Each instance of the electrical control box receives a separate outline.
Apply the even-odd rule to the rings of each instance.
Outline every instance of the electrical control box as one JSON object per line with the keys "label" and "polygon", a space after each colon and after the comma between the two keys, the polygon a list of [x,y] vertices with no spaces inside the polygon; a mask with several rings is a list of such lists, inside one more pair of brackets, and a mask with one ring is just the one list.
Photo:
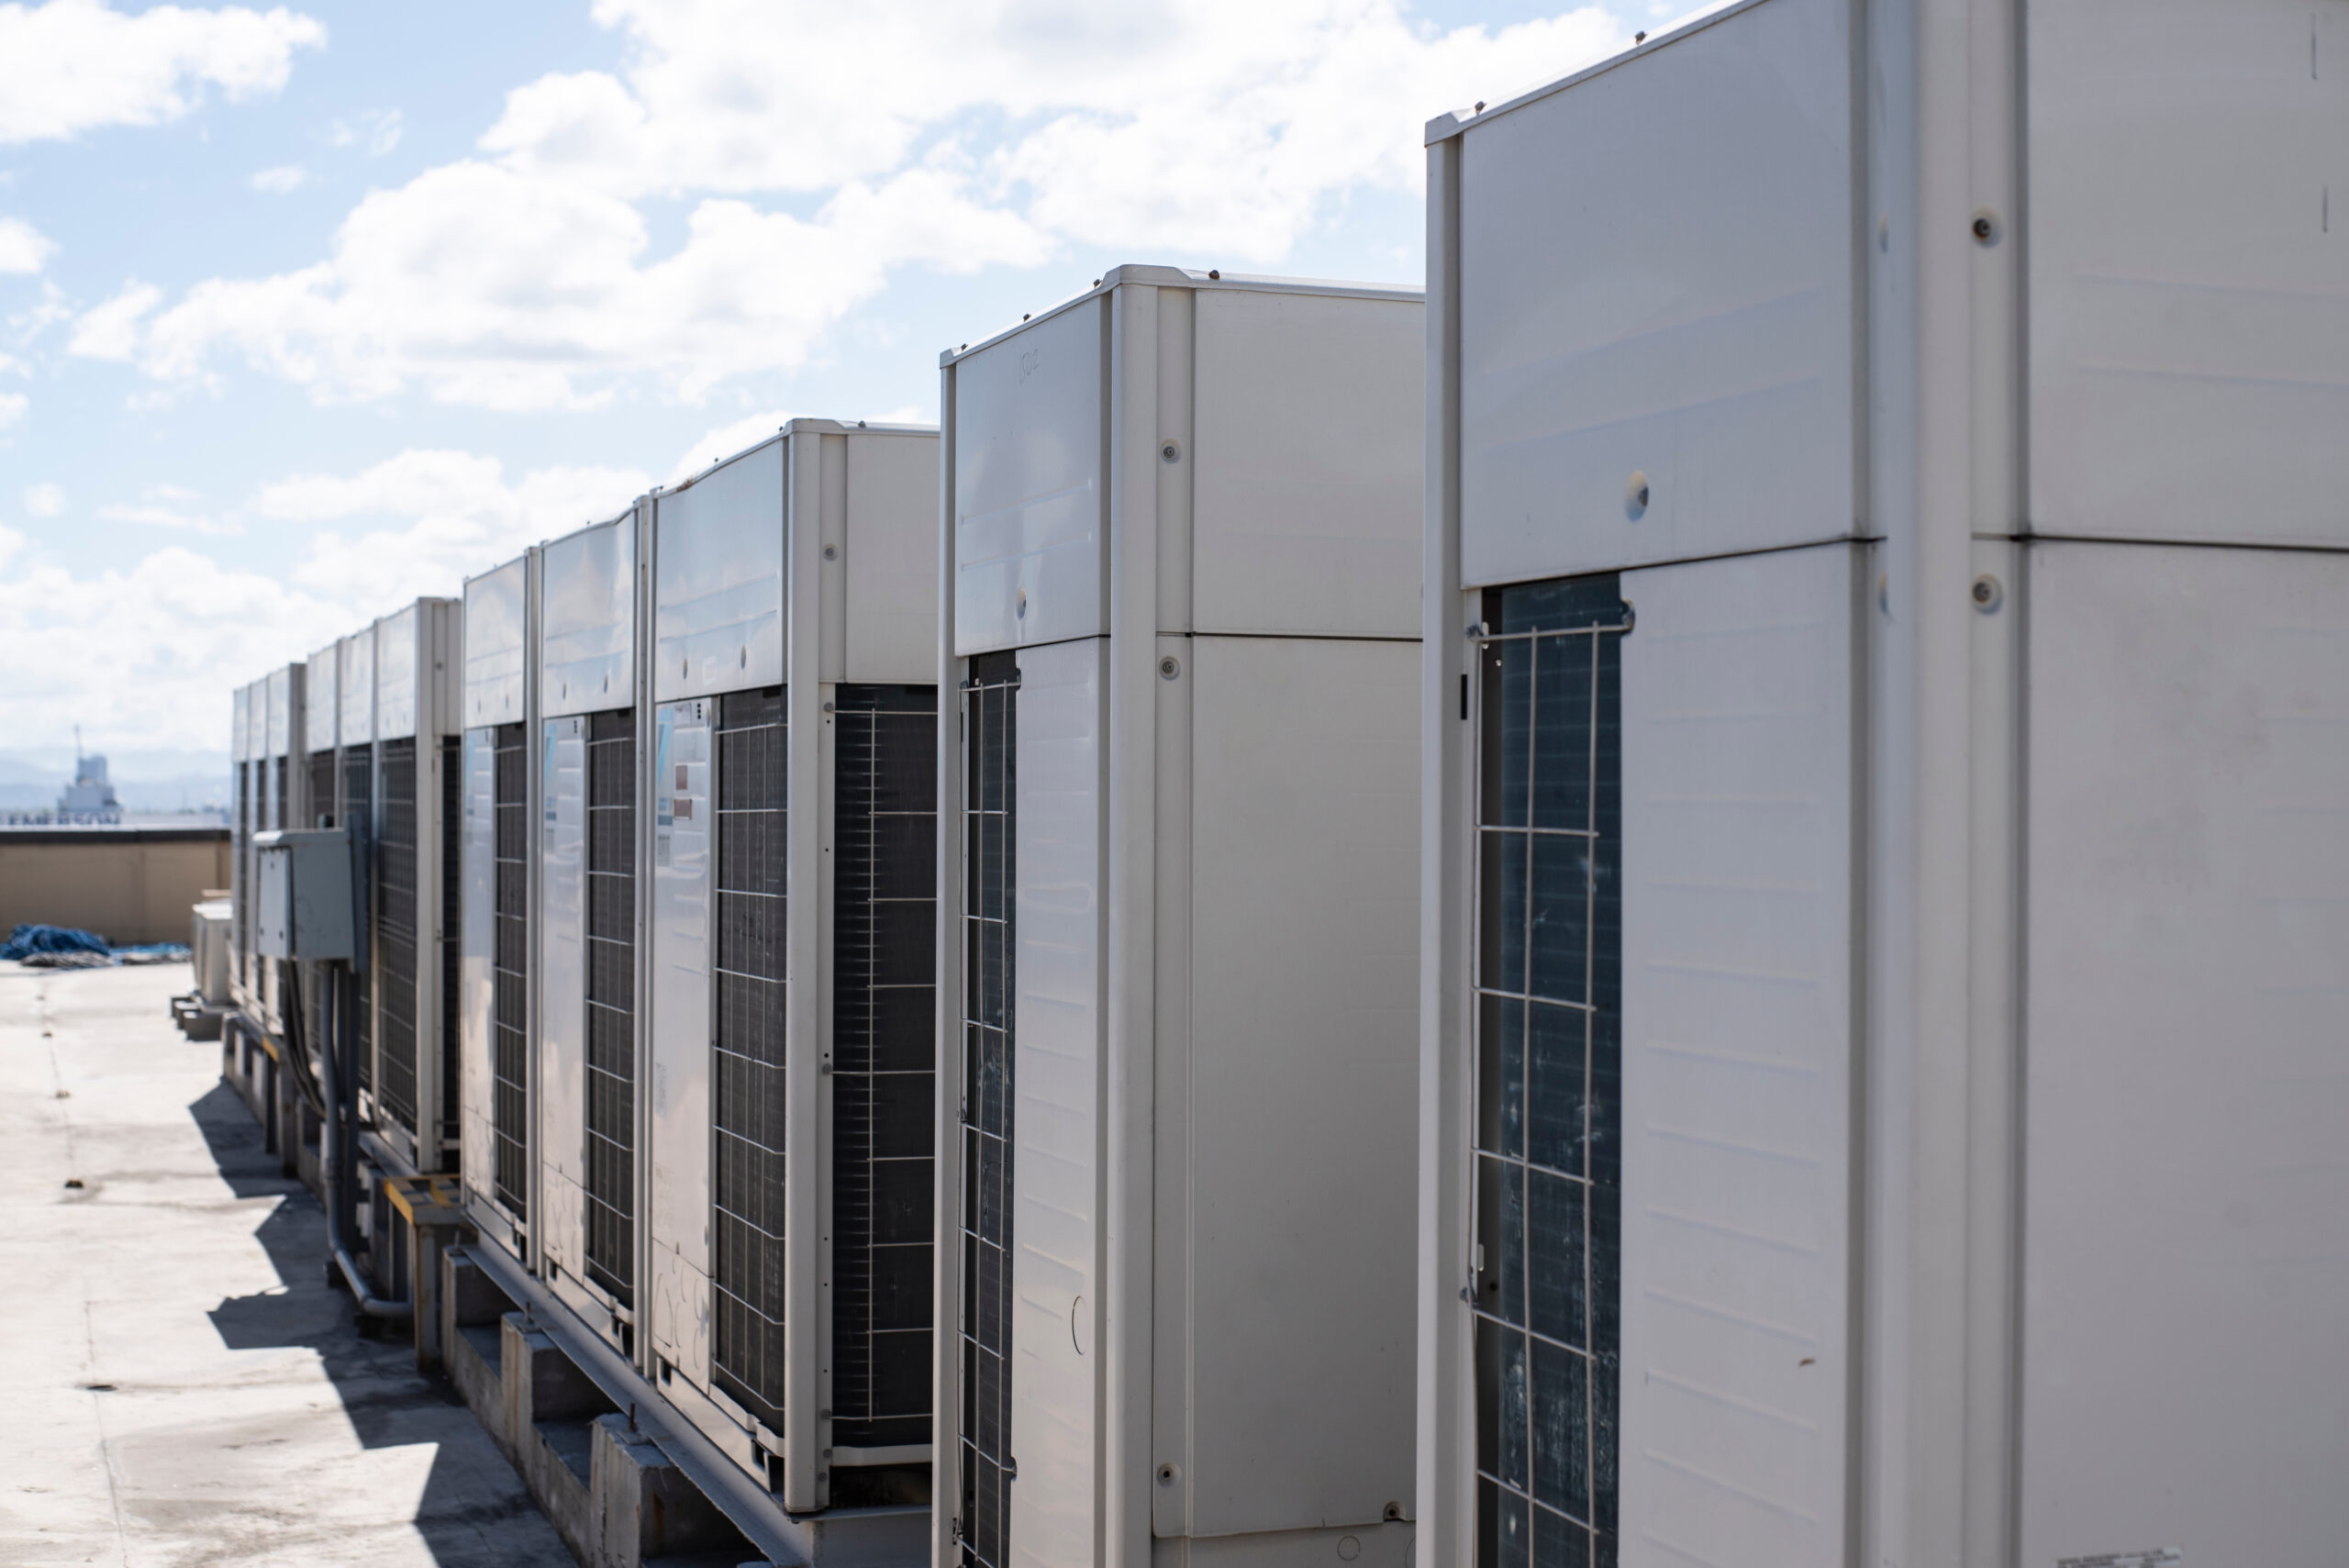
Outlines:
{"label": "electrical control box", "polygon": [[353,915],[350,836],[345,828],[276,829],[253,836],[258,874],[255,919],[257,951],[264,957],[309,961],[350,960],[353,952]]}

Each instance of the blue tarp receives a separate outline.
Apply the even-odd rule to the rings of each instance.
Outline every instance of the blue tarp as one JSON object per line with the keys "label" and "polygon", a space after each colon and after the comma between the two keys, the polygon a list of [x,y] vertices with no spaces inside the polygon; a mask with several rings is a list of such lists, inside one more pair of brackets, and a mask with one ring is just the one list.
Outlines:
{"label": "blue tarp", "polygon": [[37,953],[90,952],[104,955],[113,951],[104,938],[82,930],[40,924],[21,924],[15,927],[6,944],[0,946],[0,960],[22,960]]}

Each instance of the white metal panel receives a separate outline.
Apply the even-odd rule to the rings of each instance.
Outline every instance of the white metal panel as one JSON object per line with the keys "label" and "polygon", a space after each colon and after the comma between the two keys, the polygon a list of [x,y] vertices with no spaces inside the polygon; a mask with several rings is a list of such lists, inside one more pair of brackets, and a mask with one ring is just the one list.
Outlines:
{"label": "white metal panel", "polygon": [[[698,699],[657,708],[654,728],[653,851],[651,875],[651,1225],[654,1248],[679,1253],[690,1267],[706,1276],[709,1260],[713,962],[711,784],[713,702]],[[688,1315],[707,1315],[706,1299]]]}
{"label": "white metal panel", "polygon": [[[380,740],[417,736],[419,713],[419,601],[381,619],[377,625],[375,670],[375,738]],[[418,784],[421,788],[424,776],[419,769]]]}
{"label": "white metal panel", "polygon": [[340,664],[339,728],[341,743],[346,746],[369,746],[374,738],[375,679],[375,628],[372,626],[342,639]]}
{"label": "white metal panel", "polygon": [[1186,1262],[1188,1385],[1160,1393],[1189,1403],[1190,1535],[1377,1524],[1386,1505],[1411,1497],[1416,1162],[1418,1063],[1418,642],[1198,637],[1190,641],[1193,771],[1187,1150],[1164,1151],[1173,1172],[1188,1167]]}
{"label": "white metal panel", "polygon": [[463,593],[462,725],[468,728],[523,721],[528,668],[527,582],[529,560],[526,555],[465,582]]}
{"label": "white metal panel", "polygon": [[235,688],[232,694],[231,762],[240,762],[249,760],[250,747],[249,716],[250,704],[250,684]]}
{"label": "white metal panel", "polygon": [[[1459,285],[1462,564],[1471,586],[1844,537],[1854,529],[1852,45],[1849,0],[1766,0],[1556,92],[1470,124],[1462,147]],[[1632,506],[1633,474],[1644,475],[1646,506]]]}
{"label": "white metal panel", "polygon": [[458,1026],[460,1040],[460,1165],[468,1193],[481,1203],[495,1203],[495,1146],[493,1133],[495,1039],[494,1016],[495,961],[497,937],[495,909],[495,729],[478,727],[464,732],[461,751],[462,812],[460,853],[460,944]]}
{"label": "white metal panel", "polygon": [[[585,1040],[585,960],[584,951],[585,720],[573,717],[546,720],[542,726],[542,834],[539,863],[540,893],[536,932],[540,1136],[537,1150],[552,1186],[557,1176],[573,1187],[572,1212],[576,1219],[576,1190],[584,1179]],[[576,1230],[549,1228],[550,1215],[537,1219],[543,1242],[576,1270],[582,1240]]]}
{"label": "white metal panel", "polygon": [[1854,547],[1828,547],[1626,573],[1621,593],[1635,606],[1635,630],[1621,640],[1623,994],[1620,1485],[1624,1561],[1795,1568],[1845,1562],[1846,1394],[1851,1377],[1852,814]]}
{"label": "white metal panel", "polygon": [[615,521],[584,529],[542,547],[540,671],[541,716],[547,717],[618,708],[633,705],[633,656],[635,635],[635,513],[629,512]]}
{"label": "white metal panel", "polygon": [[653,686],[656,702],[778,684],[784,680],[785,441],[779,437],[654,500],[655,640]]}
{"label": "white metal panel", "polygon": [[939,566],[937,556],[940,442],[936,432],[851,433],[847,442],[845,584],[845,679],[857,683],[928,684],[937,678]]}
{"label": "white metal panel", "polygon": [[1103,1041],[1102,866],[1099,837],[1103,807],[1101,682],[1107,642],[1085,639],[1023,652],[1016,712],[1015,1063],[1011,1451],[1019,1469],[1011,1489],[1010,1546],[1013,1562],[1026,1568],[1089,1568],[1093,1564],[1098,1474],[1094,1321],[1099,1310],[1099,1101]]}
{"label": "white metal panel", "polygon": [[1419,635],[1423,426],[1424,309],[1418,302],[1210,288],[1196,291],[1193,408],[1196,428],[1193,484],[1193,626],[1200,631],[1412,637]]}
{"label": "white metal panel", "polygon": [[304,749],[307,753],[333,750],[338,743],[339,644],[330,644],[310,655],[306,667],[305,687]]}
{"label": "white metal panel", "polygon": [[1108,629],[1103,596],[1102,334],[1100,307],[1088,304],[1053,316],[954,362],[954,572],[956,652],[963,654],[1101,634]]}
{"label": "white metal panel", "polygon": [[293,704],[291,666],[272,670],[266,680],[266,756],[273,758],[288,755],[292,740]]}
{"label": "white metal panel", "polygon": [[2030,200],[2030,526],[2038,531],[2073,535],[2349,545],[2349,11],[2333,0],[2071,0],[2026,6]]}
{"label": "white metal panel", "polygon": [[2349,1094],[2349,557],[2307,553],[2054,544],[2033,548],[2029,564],[2029,727],[2021,1562],[2036,1562],[2152,1544],[2181,1549],[2187,1565],[2246,1560],[2288,1568],[2339,1563],[2349,1526],[2349,1164],[2341,1152]]}

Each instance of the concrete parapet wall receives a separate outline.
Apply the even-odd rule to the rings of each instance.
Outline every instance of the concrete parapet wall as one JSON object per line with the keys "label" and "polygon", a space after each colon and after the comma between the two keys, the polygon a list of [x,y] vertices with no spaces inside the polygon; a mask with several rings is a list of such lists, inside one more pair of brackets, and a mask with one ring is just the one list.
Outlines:
{"label": "concrete parapet wall", "polygon": [[228,828],[0,829],[0,934],[16,924],[38,922],[88,929],[117,944],[189,941],[193,907],[206,891],[230,886],[231,857]]}

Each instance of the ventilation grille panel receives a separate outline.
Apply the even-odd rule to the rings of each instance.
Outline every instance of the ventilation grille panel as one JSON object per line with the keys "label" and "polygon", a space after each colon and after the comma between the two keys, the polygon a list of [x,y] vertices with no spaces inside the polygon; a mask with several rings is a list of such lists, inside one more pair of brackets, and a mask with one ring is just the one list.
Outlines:
{"label": "ventilation grille panel", "polygon": [[418,953],[417,753],[414,740],[395,740],[381,743],[382,836],[376,844],[378,947],[382,1010],[377,1094],[384,1111],[413,1135],[421,1136],[417,1120]]}
{"label": "ventilation grille panel", "polygon": [[527,1221],[529,1148],[528,1019],[529,949],[527,750],[523,725],[511,723],[496,729],[494,768],[495,945],[493,975],[493,1104],[494,1179],[497,1198],[518,1220]]}
{"label": "ventilation grille panel", "polygon": [[633,709],[591,715],[587,736],[586,1126],[585,1131],[587,1266],[588,1276],[624,1304],[632,1305],[634,1219],[635,944],[636,728]]}

